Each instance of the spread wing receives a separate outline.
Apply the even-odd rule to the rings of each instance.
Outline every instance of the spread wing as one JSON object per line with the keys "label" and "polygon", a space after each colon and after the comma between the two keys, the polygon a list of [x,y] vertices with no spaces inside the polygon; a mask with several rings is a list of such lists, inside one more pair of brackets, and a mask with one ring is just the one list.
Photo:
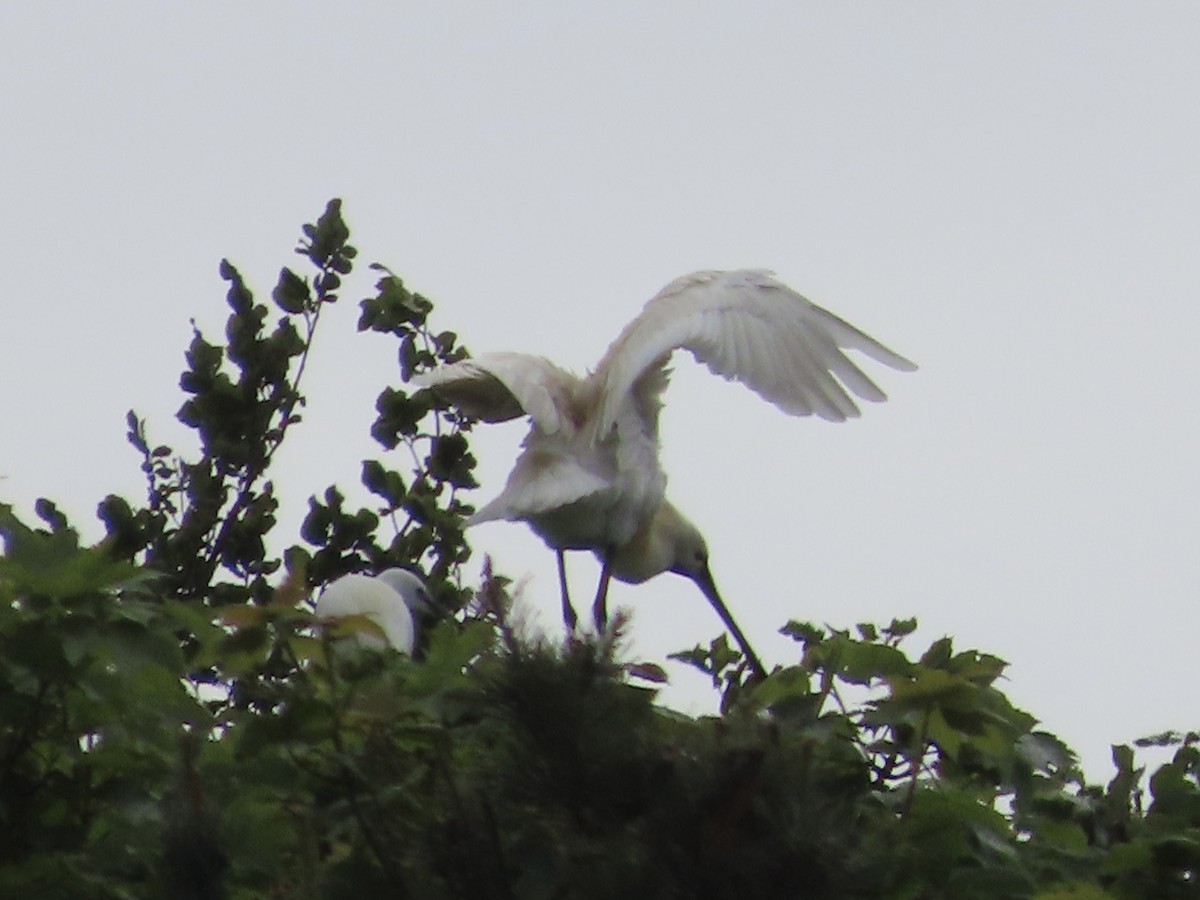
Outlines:
{"label": "spread wing", "polygon": [[547,434],[573,429],[572,402],[578,378],[544,358],[520,353],[496,352],[441,367],[411,378],[410,383],[431,390],[469,416],[490,423],[506,421],[525,415],[529,416],[538,430]]}
{"label": "spread wing", "polygon": [[473,524],[499,519],[522,520],[575,503],[610,488],[610,483],[598,474],[590,470],[562,446],[541,447],[534,445],[527,448],[515,465],[501,494],[481,508],[469,518],[468,523]]}
{"label": "spread wing", "polygon": [[657,394],[667,383],[661,372],[674,349],[686,349],[714,373],[742,383],[785,412],[795,415],[815,415],[837,422],[860,414],[851,394],[868,401],[885,401],[885,394],[844,351],[853,350],[894,369],[911,372],[915,364],[778,281],[769,271],[743,270],[729,272],[702,271],[676,279],[655,296],[613,342],[589,382],[603,408],[598,423],[601,435],[610,430],[629,391]]}

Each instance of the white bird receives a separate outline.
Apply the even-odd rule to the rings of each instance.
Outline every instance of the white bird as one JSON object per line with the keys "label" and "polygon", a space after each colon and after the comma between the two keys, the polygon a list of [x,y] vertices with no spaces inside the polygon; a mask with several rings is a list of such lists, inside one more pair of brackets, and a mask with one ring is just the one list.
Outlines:
{"label": "white bird", "polygon": [[354,615],[364,616],[380,627],[383,636],[363,630],[354,635],[360,644],[377,649],[392,648],[407,655],[412,655],[417,642],[418,626],[415,614],[432,611],[434,606],[426,585],[416,574],[402,568],[389,568],[374,576],[352,573],[334,580],[322,590],[316,601],[315,614],[321,620],[333,620]]}
{"label": "white bird", "polygon": [[843,351],[852,349],[896,370],[909,371],[916,365],[786,286],[765,270],[700,271],[675,280],[653,297],[612,343],[594,371],[582,379],[541,357],[517,353],[491,353],[442,367],[413,378],[412,384],[429,388],[470,417],[495,423],[527,415],[533,424],[503,492],[473,515],[469,524],[498,519],[527,522],[557,554],[564,620],[572,630],[577,622],[567,591],[563,551],[590,550],[601,559],[602,571],[592,614],[598,628],[604,628],[609,578],[638,584],[668,570],[695,581],[736,639],[752,669],[761,676],[766,673],[718,593],[708,568],[708,551],[701,533],[665,497],[666,476],[659,462],[658,414],[669,377],[668,361],[675,349],[686,349],[714,373],[742,383],[785,412],[839,422],[860,414],[851,394],[870,401],[885,401],[885,395]]}

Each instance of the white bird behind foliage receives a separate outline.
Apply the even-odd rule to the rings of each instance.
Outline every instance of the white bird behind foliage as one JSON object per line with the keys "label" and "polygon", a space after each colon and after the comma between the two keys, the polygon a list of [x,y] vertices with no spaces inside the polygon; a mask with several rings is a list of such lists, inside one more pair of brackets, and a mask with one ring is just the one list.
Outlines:
{"label": "white bird behind foliage", "polygon": [[333,620],[355,615],[365,616],[380,627],[383,636],[364,630],[354,636],[360,644],[378,649],[389,647],[411,656],[416,645],[418,629],[414,613],[433,609],[432,600],[423,581],[414,573],[398,568],[390,568],[375,576],[353,573],[340,577],[326,586],[317,598],[315,614],[321,620]]}
{"label": "white bird behind foliage", "polygon": [[659,462],[658,420],[673,351],[684,348],[717,375],[742,383],[787,413],[839,422],[861,414],[852,395],[875,403],[887,397],[844,351],[853,350],[894,369],[910,372],[916,365],[786,286],[765,270],[730,271],[701,271],[676,279],[654,296],[613,342],[593,372],[582,379],[541,357],[517,353],[490,353],[415,376],[411,383],[431,389],[470,417],[493,423],[528,415],[533,424],[503,492],[472,516],[471,523],[501,519],[527,522],[559,555],[565,618],[573,628],[574,614],[567,599],[560,552],[575,549],[592,550],[605,565],[594,611],[601,625],[608,575],[636,584],[669,569],[694,579],[741,639],[711,586],[705,545],[699,531],[665,500],[666,477]]}

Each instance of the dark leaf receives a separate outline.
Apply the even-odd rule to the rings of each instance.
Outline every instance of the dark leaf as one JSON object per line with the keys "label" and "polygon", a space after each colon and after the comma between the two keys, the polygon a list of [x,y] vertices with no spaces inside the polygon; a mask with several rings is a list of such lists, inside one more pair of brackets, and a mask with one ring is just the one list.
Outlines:
{"label": "dark leaf", "polygon": [[298,275],[288,268],[283,268],[280,273],[278,282],[272,294],[274,301],[285,312],[292,314],[298,314],[303,312],[311,302],[311,294],[308,284]]}

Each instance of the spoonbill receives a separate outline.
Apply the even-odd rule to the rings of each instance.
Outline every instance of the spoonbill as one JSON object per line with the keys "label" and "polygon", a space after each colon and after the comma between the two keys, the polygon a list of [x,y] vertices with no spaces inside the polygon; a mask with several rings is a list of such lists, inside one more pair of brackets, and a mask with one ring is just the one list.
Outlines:
{"label": "spoonbill", "polygon": [[417,615],[434,611],[433,601],[423,580],[410,571],[400,568],[389,568],[374,576],[357,573],[347,574],[328,584],[317,597],[315,612],[318,619],[331,620],[353,615],[365,616],[379,626],[384,635],[361,631],[354,636],[360,644],[377,649],[391,648],[410,656],[414,653],[419,630]]}
{"label": "spoonbill", "polygon": [[717,375],[742,383],[786,413],[840,422],[861,414],[850,393],[873,402],[887,397],[843,351],[851,349],[896,370],[911,371],[916,365],[785,285],[766,270],[699,271],[674,280],[653,297],[612,343],[594,370],[583,379],[540,356],[506,352],[489,353],[432,370],[410,379],[415,386],[428,388],[468,416],[491,424],[528,415],[532,425],[503,492],[469,518],[469,524],[493,520],[525,521],[556,552],[565,625],[574,631],[577,619],[568,594],[563,551],[590,550],[601,560],[601,573],[592,614],[598,630],[606,626],[609,579],[638,584],[668,570],[687,577],[697,585],[735,638],[753,672],[763,677],[765,670],[719,595],[708,566],[709,553],[701,533],[665,497],[666,476],[659,462],[658,418],[673,352],[683,348]]}

